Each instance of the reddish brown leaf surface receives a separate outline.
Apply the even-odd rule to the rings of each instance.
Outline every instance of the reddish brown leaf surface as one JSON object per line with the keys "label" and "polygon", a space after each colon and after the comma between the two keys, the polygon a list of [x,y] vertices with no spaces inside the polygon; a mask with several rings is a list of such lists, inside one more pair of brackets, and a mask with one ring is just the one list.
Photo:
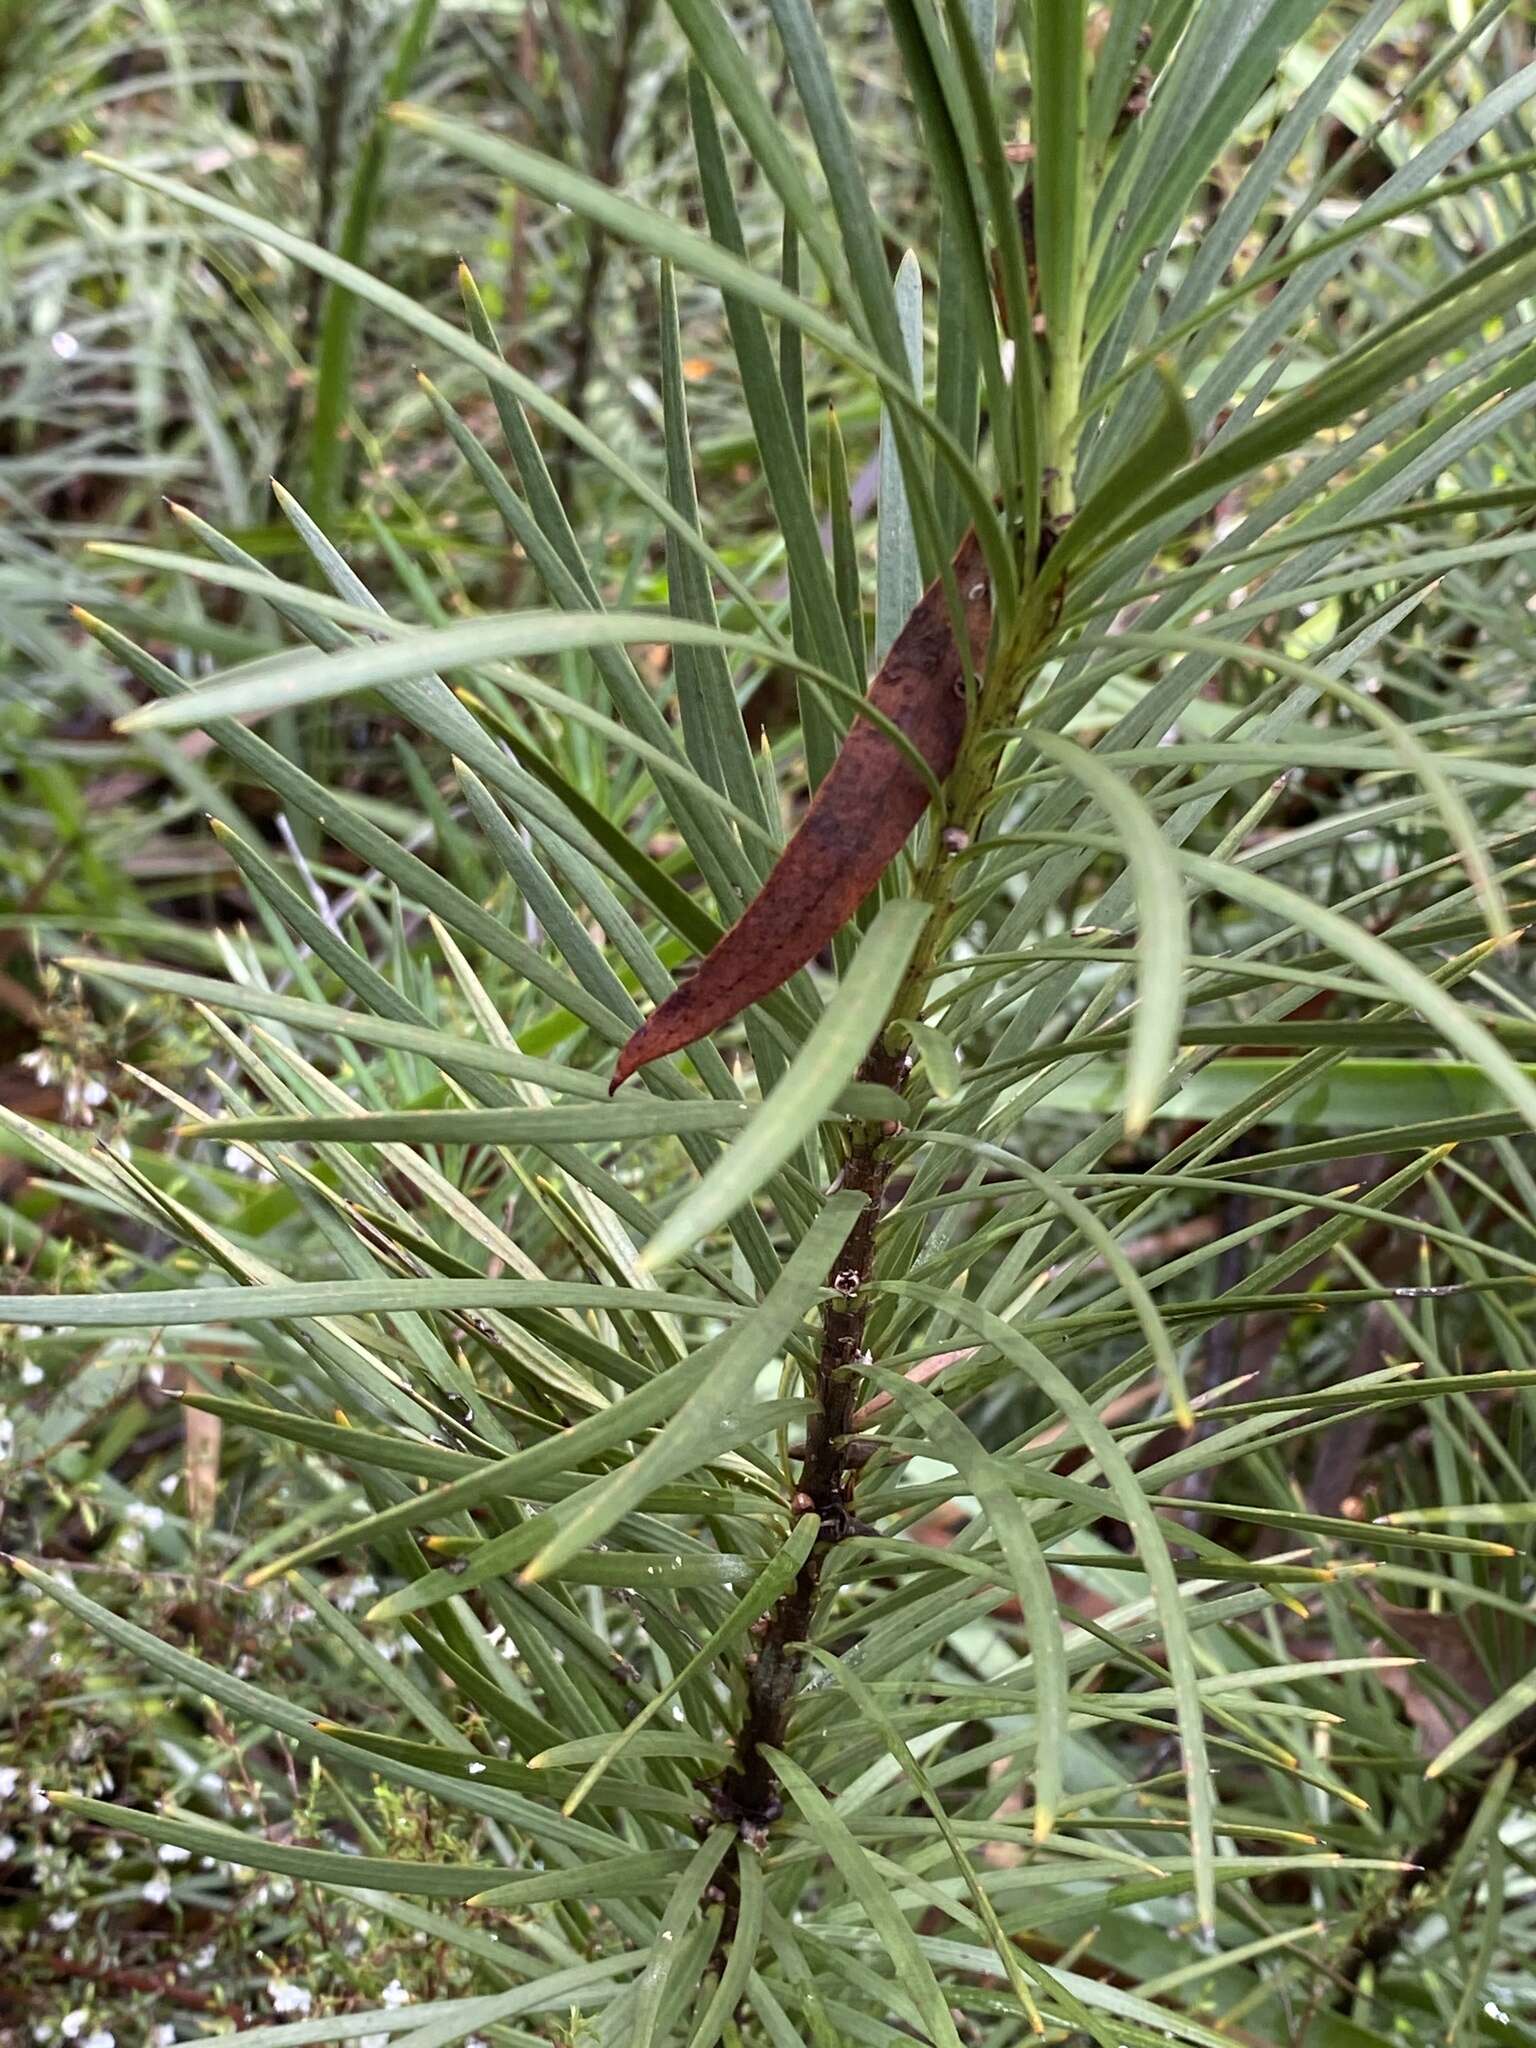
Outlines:
{"label": "reddish brown leaf surface", "polygon": [[[659,1006],[623,1048],[609,1092],[639,1068],[699,1040],[787,981],[849,921],[904,843],[930,800],[929,788],[895,742],[871,722],[858,718],[803,819],[757,896],[688,981]],[[953,768],[965,730],[964,671],[940,580],[934,581],[903,628],[869,691],[869,702],[904,734],[941,782]],[[991,627],[991,589],[982,553],[973,532],[962,543],[954,563],[975,669],[983,662]]]}

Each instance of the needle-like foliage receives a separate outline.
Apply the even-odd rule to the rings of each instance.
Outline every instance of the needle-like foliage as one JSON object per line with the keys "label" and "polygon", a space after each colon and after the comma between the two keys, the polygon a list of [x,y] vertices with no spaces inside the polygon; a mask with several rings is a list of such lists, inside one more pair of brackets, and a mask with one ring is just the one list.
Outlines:
{"label": "needle-like foliage", "polygon": [[[176,579],[180,605],[144,631],[80,610],[147,744],[205,733],[226,769],[217,853],[248,914],[198,973],[97,946],[64,959],[102,1006],[195,1005],[211,1057],[173,1096],[174,1142],[94,1150],[0,1108],[8,1139],[124,1234],[111,1288],[0,1297],[0,1320],[80,1332],[153,1330],[227,1434],[292,1462],[296,1523],[244,1572],[301,1587],[339,1663],[323,1707],[149,1633],[66,1574],[26,1573],[161,1683],[315,1759],[337,1793],[329,1842],[242,1828],[203,1794],[161,1811],[58,1794],[67,1810],[165,1846],[369,1897],[455,1948],[475,1994],[250,2031],[255,2048],[348,2038],[789,2048],[790,2043],[1292,2043],[1301,2048],[1536,2039],[1531,1828],[1536,1019],[1521,933],[1531,913],[1532,384],[1536,382],[1536,60],[1518,7],[1460,8],[1399,95],[1369,90],[1394,1],[1182,0],[891,1],[877,47],[931,240],[904,252],[866,136],[867,59],[810,0],[671,0],[659,97],[694,157],[686,206],[456,110],[451,78],[368,142],[442,189],[466,165],[644,271],[651,352],[603,375],[629,392],[623,433],[529,363],[466,269],[454,318],[369,267],[367,221],[334,248],[263,216],[229,180],[102,158],[90,176],[152,221],[317,278],[328,308],[316,448],[277,492],[297,545],[284,574],[220,524],[183,511],[180,549],[106,545],[97,572]],[[813,961],[780,922],[761,1001],[607,1096],[618,1050],[753,901],[844,745],[938,791],[905,849]],[[438,585],[389,525],[338,526],[350,337],[362,318],[408,334],[450,475],[412,515],[470,521],[519,567],[504,607]],[[982,587],[947,567],[972,529],[991,627],[942,677],[965,714],[952,760],[863,692],[920,599],[951,634]],[[374,1853],[356,1816],[372,1785],[422,1795],[472,1852],[406,1861]],[[337,736],[372,721],[398,736],[414,812],[353,787]],[[734,379],[734,468],[701,457],[694,389]],[[328,1613],[322,1573],[336,1559],[379,1580],[359,1625]],[[224,617],[263,621],[257,660],[189,659]],[[431,24],[417,7],[391,62],[406,90]]]}

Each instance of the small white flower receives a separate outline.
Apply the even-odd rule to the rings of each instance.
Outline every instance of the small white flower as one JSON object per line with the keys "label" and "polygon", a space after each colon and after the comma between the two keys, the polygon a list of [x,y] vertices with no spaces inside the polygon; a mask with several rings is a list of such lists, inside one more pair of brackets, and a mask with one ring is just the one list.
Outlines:
{"label": "small white flower", "polygon": [[467,1774],[471,1776],[477,1776],[484,1773],[486,1766],[483,1762],[474,1761],[466,1765]]}
{"label": "small white flower", "polygon": [[412,1994],[403,1987],[398,1978],[394,1978],[384,1989],[380,1995],[380,2003],[387,2009],[399,2009],[412,2002]]}
{"label": "small white flower", "polygon": [[196,1952],[192,1959],[193,1967],[200,1970],[206,1970],[212,1966],[216,1958],[216,1948],[214,1944],[207,1944]]}
{"label": "small white flower", "polygon": [[81,2048],[115,2048],[115,2037],[111,2031],[105,2028],[96,2028],[81,2042]]}
{"label": "small white flower", "polygon": [[191,1851],[178,1845],[167,1843],[160,1846],[158,1850],[158,1860],[165,1864],[176,1864],[190,1860]]}
{"label": "small white flower", "polygon": [[[49,1801],[46,1793],[40,1785],[35,1782],[29,1786],[28,1801],[29,1811],[35,1815],[42,1815],[49,1812]],[[56,1666],[62,1661],[56,1652],[49,1660],[50,1666]]]}
{"label": "small white flower", "polygon": [[274,2009],[281,2013],[308,2014],[312,2004],[312,1995],[307,1988],[281,1980],[275,1979],[269,1982],[268,1989]]}
{"label": "small white flower", "polygon": [[79,1916],[78,1911],[72,1908],[62,1907],[51,1912],[48,1918],[48,1926],[55,1932],[66,1932],[77,1924]]}
{"label": "small white flower", "polygon": [[10,1862],[15,1856],[17,1847],[16,1838],[8,1832],[0,1833],[0,1865]]}
{"label": "small white flower", "polygon": [[158,1868],[141,1888],[140,1895],[145,1902],[157,1905],[163,1904],[169,1899],[171,1891],[170,1878],[164,1870]]}
{"label": "small white flower", "polygon": [[101,1842],[99,1852],[104,1862],[114,1863],[121,1858],[124,1852],[121,1845],[114,1839],[109,1838]]}
{"label": "small white flower", "polygon": [[30,1358],[24,1358],[21,1363],[18,1377],[22,1387],[33,1387],[41,1383],[45,1377],[43,1369],[36,1361]]}
{"label": "small white flower", "polygon": [[66,330],[59,330],[54,332],[50,339],[50,347],[56,358],[63,362],[70,362],[80,353],[80,343],[76,336]]}
{"label": "small white flower", "polygon": [[149,2048],[174,2048],[176,2033],[174,2025],[169,2022],[163,2022],[151,2028],[149,2039]]}
{"label": "small white flower", "polygon": [[19,1780],[20,1772],[15,1766],[0,1766],[0,1798],[9,1798],[15,1793]]}
{"label": "small white flower", "polygon": [[127,1504],[123,1512],[124,1520],[136,1526],[151,1530],[159,1529],[165,1521],[165,1511],[157,1505],[134,1500]]}
{"label": "small white flower", "polygon": [[89,2021],[90,2015],[86,2008],[76,2008],[66,2014],[61,2023],[61,2031],[66,2039],[75,2040],[82,2032]]}
{"label": "small white flower", "polygon": [[12,1454],[15,1437],[14,1423],[7,1417],[0,1416],[0,1461],[8,1460]]}

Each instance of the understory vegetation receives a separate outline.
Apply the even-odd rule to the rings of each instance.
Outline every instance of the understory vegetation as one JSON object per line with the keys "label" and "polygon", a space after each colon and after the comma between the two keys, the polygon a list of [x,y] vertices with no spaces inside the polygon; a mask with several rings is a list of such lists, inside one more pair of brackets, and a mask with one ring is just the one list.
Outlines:
{"label": "understory vegetation", "polygon": [[1536,2045],[1536,1045],[1535,608],[1536,26],[1509,0],[763,0],[0,1],[0,1507],[0,2044],[124,2048],[202,2040],[702,2048]]}

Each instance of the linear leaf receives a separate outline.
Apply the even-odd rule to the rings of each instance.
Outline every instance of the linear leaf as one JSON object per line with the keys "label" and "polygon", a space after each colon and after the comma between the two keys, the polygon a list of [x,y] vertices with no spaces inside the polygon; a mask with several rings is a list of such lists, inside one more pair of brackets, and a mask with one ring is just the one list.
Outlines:
{"label": "linear leaf", "polygon": [[930,915],[928,906],[904,900],[887,904],[876,918],[833,997],[781,1079],[737,1139],[666,1219],[641,1254],[641,1270],[658,1271],[730,1218],[788,1160],[851,1079],[881,1028]]}

